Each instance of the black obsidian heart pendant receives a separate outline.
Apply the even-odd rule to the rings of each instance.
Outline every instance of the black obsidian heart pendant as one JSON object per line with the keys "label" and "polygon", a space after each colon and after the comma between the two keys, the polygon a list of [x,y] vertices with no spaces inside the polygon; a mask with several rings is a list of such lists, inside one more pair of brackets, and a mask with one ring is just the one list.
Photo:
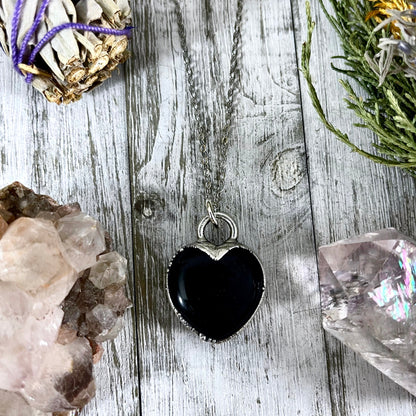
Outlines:
{"label": "black obsidian heart pendant", "polygon": [[215,213],[216,217],[225,220],[231,227],[231,237],[224,243],[218,246],[207,241],[202,231],[210,220],[207,216],[200,224],[198,231],[198,241],[181,249],[173,259],[169,268],[167,282],[168,295],[174,309],[182,321],[192,329],[199,333],[204,340],[215,342],[221,342],[236,334],[250,319],[257,309],[264,293],[265,281],[262,267],[257,257],[247,248],[237,242],[237,228],[231,218],[222,213]]}

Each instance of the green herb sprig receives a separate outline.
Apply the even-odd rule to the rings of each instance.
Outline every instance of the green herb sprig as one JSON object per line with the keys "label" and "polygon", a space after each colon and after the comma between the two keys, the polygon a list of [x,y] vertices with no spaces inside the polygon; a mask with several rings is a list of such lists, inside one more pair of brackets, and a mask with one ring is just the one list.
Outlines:
{"label": "green herb sprig", "polygon": [[[329,0],[335,13],[331,14],[320,0],[320,4],[327,18],[339,36],[344,52],[344,56],[334,58],[341,58],[345,64],[346,68],[340,68],[331,64],[332,69],[345,75],[361,87],[364,91],[364,97],[358,95],[349,81],[340,80],[348,96],[345,100],[347,106],[359,117],[360,121],[356,126],[368,129],[377,135],[378,139],[373,145],[378,154],[370,153],[356,146],[350,139],[348,135],[342,132],[329,121],[323,109],[313,83],[310,68],[312,37],[315,25],[312,20],[310,2],[305,3],[308,25],[307,39],[302,48],[301,69],[304,75],[314,107],[326,128],[354,151],[376,162],[391,166],[397,166],[416,176],[416,80],[407,76],[402,72],[388,74],[381,86],[378,75],[370,65],[365,56],[375,56],[378,52],[378,39],[386,36],[387,27],[378,33],[373,32],[377,24],[371,20],[366,21],[365,17],[371,9],[370,3],[366,0]],[[400,67],[401,62],[395,62],[396,67]]]}

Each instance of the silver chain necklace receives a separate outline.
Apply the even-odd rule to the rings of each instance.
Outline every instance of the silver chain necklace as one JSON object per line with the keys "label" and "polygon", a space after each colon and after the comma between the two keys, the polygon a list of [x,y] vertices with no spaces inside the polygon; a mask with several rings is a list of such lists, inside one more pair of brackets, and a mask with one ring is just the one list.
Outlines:
{"label": "silver chain necklace", "polygon": [[226,168],[225,170],[232,123],[235,110],[235,102],[236,96],[239,91],[240,74],[239,67],[239,63],[241,40],[241,29],[243,10],[243,0],[238,0],[236,16],[233,35],[233,41],[230,62],[229,85],[225,106],[226,110],[225,118],[220,138],[220,147],[218,151],[218,169],[215,176],[211,159],[210,148],[208,143],[208,139],[211,133],[208,127],[209,123],[204,117],[204,107],[199,93],[198,84],[193,69],[188,47],[185,26],[179,0],[173,0],[175,7],[175,13],[177,20],[178,30],[184,63],[188,86],[189,95],[194,114],[194,118],[196,123],[196,135],[199,140],[204,178],[205,196],[205,200],[209,215],[212,222],[217,225],[216,217],[212,215],[214,211],[219,209],[221,194],[224,187]]}
{"label": "silver chain necklace", "polygon": [[[263,269],[257,256],[249,249],[237,241],[238,233],[236,224],[230,216],[218,210],[225,179],[227,156],[232,123],[235,110],[235,101],[239,88],[239,63],[241,40],[241,31],[243,11],[243,0],[237,0],[237,8],[233,36],[228,91],[225,102],[225,117],[218,143],[218,162],[215,174],[208,139],[215,134],[209,128],[209,118],[204,116],[204,109],[188,48],[184,20],[179,0],[172,0],[175,7],[174,12],[176,17],[191,105],[194,113],[195,127],[194,138],[199,141],[202,158],[206,207],[209,214],[198,224],[197,241],[180,249],[170,263],[167,278],[167,291],[170,302],[174,310],[183,323],[198,333],[206,341],[221,342],[231,337],[247,324],[257,309],[263,296],[265,285]],[[206,239],[204,232],[206,227],[210,222],[217,226],[221,220],[230,227],[230,237],[220,245],[214,244]]]}

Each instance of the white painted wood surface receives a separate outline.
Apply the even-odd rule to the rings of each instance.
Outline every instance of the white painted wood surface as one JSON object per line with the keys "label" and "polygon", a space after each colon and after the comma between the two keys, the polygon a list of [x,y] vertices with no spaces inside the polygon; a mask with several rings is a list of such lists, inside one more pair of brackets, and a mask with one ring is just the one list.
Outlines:
{"label": "white painted wood surface", "polygon": [[[134,3],[135,34],[131,44],[132,58],[121,74],[70,107],[57,107],[46,102],[14,73],[7,58],[0,54],[0,187],[17,180],[62,202],[79,201],[83,209],[103,221],[113,237],[115,247],[131,261],[130,295],[136,299],[121,336],[106,346],[106,354],[96,369],[98,384],[97,398],[83,410],[82,416],[200,416],[264,416],[413,416],[415,399],[325,333],[321,329],[315,239],[317,245],[391,225],[410,235],[416,236],[414,181],[402,172],[373,164],[352,153],[325,131],[317,119],[298,71],[300,48],[306,34],[304,0],[246,0],[243,29],[242,87],[230,152],[222,209],[237,219],[242,240],[262,257],[267,277],[267,294],[255,318],[236,338],[219,345],[206,344],[182,326],[170,308],[163,288],[168,261],[180,246],[194,241],[197,223],[204,214],[198,147],[192,140],[192,114],[187,103],[184,70],[171,0],[140,0]],[[236,2],[232,0],[188,0],[184,9],[188,38],[208,107],[221,118]],[[351,127],[355,119],[344,110],[342,89],[329,66],[330,56],[340,53],[339,43],[314,0],[312,5],[317,26],[314,41],[313,72],[327,110],[342,129],[353,132],[359,143],[369,143],[372,137]]]}

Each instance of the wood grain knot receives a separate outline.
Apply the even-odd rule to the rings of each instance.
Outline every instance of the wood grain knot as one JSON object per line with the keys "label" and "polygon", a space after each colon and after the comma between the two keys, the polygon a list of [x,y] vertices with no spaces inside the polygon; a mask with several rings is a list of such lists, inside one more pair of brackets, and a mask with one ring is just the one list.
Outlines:
{"label": "wood grain knot", "polygon": [[279,153],[275,159],[271,162],[272,184],[272,188],[273,192],[279,195],[294,189],[301,181],[305,175],[306,171],[305,156],[302,148],[297,147],[295,148],[286,149]]}
{"label": "wood grain knot", "polygon": [[158,194],[154,193],[143,192],[138,194],[134,206],[136,213],[140,216],[145,219],[151,219],[153,218],[164,209],[165,203],[164,199],[159,196]]}

